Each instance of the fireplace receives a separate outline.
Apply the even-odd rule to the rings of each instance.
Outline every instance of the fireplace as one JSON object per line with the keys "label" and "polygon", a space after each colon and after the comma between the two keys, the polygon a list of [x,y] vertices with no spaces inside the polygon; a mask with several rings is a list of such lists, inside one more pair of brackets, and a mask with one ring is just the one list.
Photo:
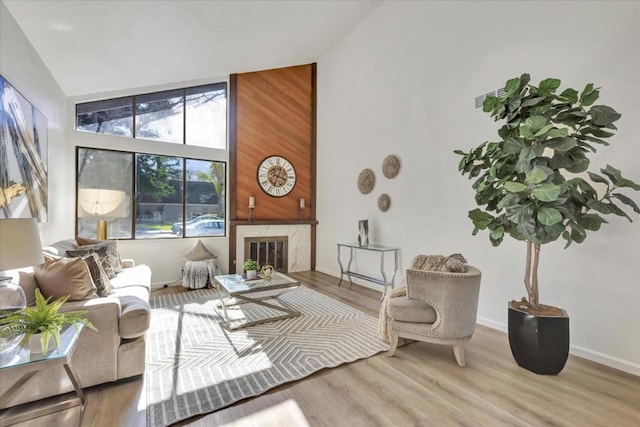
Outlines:
{"label": "fireplace", "polygon": [[[258,250],[268,259],[268,263],[276,267],[278,271],[291,273],[311,270],[311,249],[312,245],[311,224],[307,223],[270,224],[257,222],[258,223],[249,223],[237,224],[231,236],[235,243],[234,253],[235,257],[229,270],[238,274],[243,274],[243,261],[249,258],[254,259],[259,257]],[[255,242],[253,254],[249,242]],[[261,266],[264,261],[258,260]]]}
{"label": "fireplace", "polygon": [[288,236],[274,236],[272,237],[245,237],[244,242],[245,253],[244,260],[248,259],[257,260],[259,265],[269,264],[277,271],[284,273],[288,272]]}

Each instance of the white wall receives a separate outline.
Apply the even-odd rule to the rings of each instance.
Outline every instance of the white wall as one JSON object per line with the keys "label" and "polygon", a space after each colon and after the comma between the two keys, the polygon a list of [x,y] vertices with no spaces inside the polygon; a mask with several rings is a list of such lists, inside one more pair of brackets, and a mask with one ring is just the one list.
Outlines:
{"label": "white wall", "polygon": [[70,227],[67,222],[68,212],[60,201],[66,199],[63,184],[69,175],[73,164],[73,156],[68,155],[65,140],[66,112],[66,97],[47,68],[9,12],[4,3],[0,3],[0,73],[11,84],[47,118],[48,132],[48,173],[49,185],[48,222],[40,225],[42,241],[55,241],[61,236],[73,236],[73,222]]}
{"label": "white wall", "polygon": [[[336,243],[356,241],[358,219],[368,219],[373,243],[401,247],[401,269],[405,269],[414,255],[461,252],[484,272],[478,313],[480,323],[506,330],[506,301],[523,296],[524,243],[508,241],[493,249],[486,234],[473,235],[467,212],[476,207],[470,181],[457,172],[458,157],[451,152],[456,148],[468,149],[496,136],[498,125],[474,106],[474,97],[502,86],[507,79],[528,71],[535,83],[547,77],[561,78],[564,87],[582,88],[590,81],[603,88],[599,102],[612,106],[623,114],[616,138],[593,158],[592,168],[613,164],[633,180],[640,181],[640,22],[640,3],[634,2],[404,2],[384,2],[350,34],[318,61],[318,270],[337,275]],[[586,242],[564,250],[562,241],[542,247],[540,276],[542,302],[566,308],[571,318],[572,352],[640,375],[640,262],[640,216],[633,224],[614,216],[600,232],[589,236]],[[376,171],[376,185],[372,194],[360,195],[355,182],[360,170],[368,167]],[[381,162],[387,154],[397,154],[403,162],[399,176],[391,181],[381,174]],[[381,213],[376,206],[377,196],[386,191],[393,200],[389,212]],[[379,271],[377,260],[361,257],[356,268],[372,273]]]}

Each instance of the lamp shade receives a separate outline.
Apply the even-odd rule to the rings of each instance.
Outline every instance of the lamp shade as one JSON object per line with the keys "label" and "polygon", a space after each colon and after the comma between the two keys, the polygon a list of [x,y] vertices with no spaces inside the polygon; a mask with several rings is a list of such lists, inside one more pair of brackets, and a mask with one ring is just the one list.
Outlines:
{"label": "lamp shade", "polygon": [[90,188],[80,188],[78,191],[78,217],[105,217],[118,218],[125,217],[125,191]]}
{"label": "lamp shade", "polygon": [[41,241],[37,223],[35,218],[21,218],[17,219],[4,219],[0,220],[0,271],[8,270],[41,264],[44,262]]}

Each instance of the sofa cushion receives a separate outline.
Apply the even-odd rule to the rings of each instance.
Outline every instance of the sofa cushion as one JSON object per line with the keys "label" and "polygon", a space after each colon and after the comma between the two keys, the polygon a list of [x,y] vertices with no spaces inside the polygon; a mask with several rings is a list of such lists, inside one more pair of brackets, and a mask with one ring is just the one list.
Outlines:
{"label": "sofa cushion", "polygon": [[431,324],[436,323],[437,315],[432,306],[423,301],[410,299],[406,296],[389,298],[388,315],[391,319],[407,322],[411,322]]}
{"label": "sofa cushion", "polygon": [[66,252],[70,250],[75,250],[79,248],[75,240],[71,239],[59,241],[47,246],[43,247],[43,252],[47,255],[52,255],[55,257],[65,257]]}
{"label": "sofa cushion", "polygon": [[133,285],[116,288],[111,296],[119,299],[121,309],[119,321],[119,334],[122,339],[132,339],[144,335],[150,324],[151,311],[149,303],[149,291],[147,287]]}
{"label": "sofa cushion", "polygon": [[64,258],[54,259],[45,257],[45,263],[34,267],[35,278],[42,293],[45,298],[51,297],[55,299],[69,295],[68,301],[79,301],[98,297],[95,284],[92,279],[87,265],[83,259],[79,258]]}
{"label": "sofa cushion", "polygon": [[146,265],[142,264],[131,268],[124,268],[122,272],[112,279],[111,282],[114,288],[120,288],[130,286],[141,286],[145,288],[150,292],[151,274],[151,269]]}

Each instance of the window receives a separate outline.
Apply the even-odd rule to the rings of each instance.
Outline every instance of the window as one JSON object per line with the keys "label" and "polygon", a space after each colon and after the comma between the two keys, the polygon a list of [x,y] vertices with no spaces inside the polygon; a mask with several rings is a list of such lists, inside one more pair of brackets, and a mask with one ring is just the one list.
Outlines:
{"label": "window", "polygon": [[77,235],[86,238],[96,238],[99,221],[107,221],[107,238],[140,239],[189,237],[196,236],[220,236],[225,234],[225,163],[221,162],[141,153],[134,153],[79,147],[77,151]]}
{"label": "window", "polygon": [[107,134],[221,149],[226,149],[227,117],[226,82],[138,95],[134,96],[76,104],[76,130],[82,131]]}

